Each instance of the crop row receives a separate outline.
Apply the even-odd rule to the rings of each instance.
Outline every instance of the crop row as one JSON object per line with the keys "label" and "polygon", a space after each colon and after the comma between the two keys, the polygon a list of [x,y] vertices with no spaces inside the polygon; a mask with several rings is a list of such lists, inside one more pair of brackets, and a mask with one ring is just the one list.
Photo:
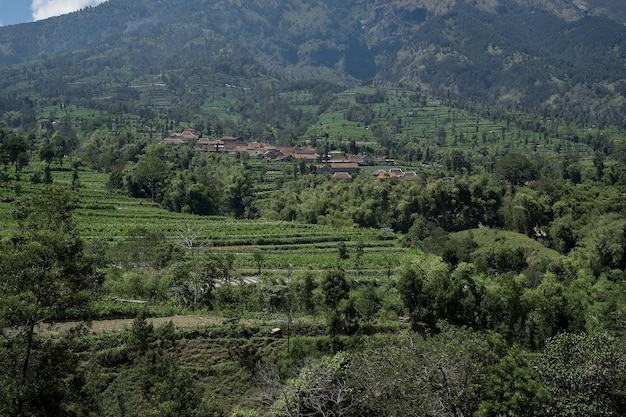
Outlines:
{"label": "crop row", "polygon": [[[394,269],[407,254],[406,249],[395,247],[392,242],[387,242],[387,246],[365,247],[363,252],[358,261],[353,247],[349,247],[348,258],[339,260],[337,246],[317,247],[309,245],[287,245],[283,247],[261,247],[262,257],[262,268],[273,270],[277,269],[294,272],[306,270],[316,271],[334,268],[338,266],[345,270],[375,271],[379,273],[389,268]],[[246,269],[252,271],[256,270],[258,266],[253,252],[259,247],[213,247],[206,250],[213,253],[232,255],[235,269]]]}

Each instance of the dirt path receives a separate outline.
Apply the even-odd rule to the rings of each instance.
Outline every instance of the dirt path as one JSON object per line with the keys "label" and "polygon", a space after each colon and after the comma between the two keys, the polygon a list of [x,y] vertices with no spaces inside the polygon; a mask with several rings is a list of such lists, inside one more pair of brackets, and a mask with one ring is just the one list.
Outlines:
{"label": "dirt path", "polygon": [[[224,324],[224,319],[221,317],[205,315],[179,315],[175,316],[149,318],[145,319],[156,327],[162,326],[172,321],[175,327],[180,328],[192,328],[210,326],[218,326]],[[113,319],[111,320],[101,320],[93,321],[90,328],[92,333],[97,335],[124,331],[132,327],[133,319]],[[62,323],[44,323],[38,326],[37,332],[42,335],[54,336],[76,326],[79,322],[66,322]]]}

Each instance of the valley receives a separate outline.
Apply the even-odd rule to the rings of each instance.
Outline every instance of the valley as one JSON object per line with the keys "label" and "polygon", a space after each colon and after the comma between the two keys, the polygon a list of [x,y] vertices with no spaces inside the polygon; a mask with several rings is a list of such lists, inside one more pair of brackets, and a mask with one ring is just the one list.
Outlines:
{"label": "valley", "polygon": [[377,416],[618,416],[625,407],[626,223],[625,12],[621,1],[437,1],[215,0],[110,0],[95,7],[30,24],[0,27],[0,367],[0,416]]}

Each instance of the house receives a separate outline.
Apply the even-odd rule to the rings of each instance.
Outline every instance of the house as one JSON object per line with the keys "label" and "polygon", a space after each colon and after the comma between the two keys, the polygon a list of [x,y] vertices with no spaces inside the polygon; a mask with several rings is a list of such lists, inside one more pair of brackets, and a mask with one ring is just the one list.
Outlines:
{"label": "house", "polygon": [[296,160],[294,156],[295,155],[289,154],[287,155],[283,155],[276,158],[274,159],[281,162],[295,162]]}
{"label": "house", "polygon": [[372,157],[366,154],[367,155],[355,155],[350,157],[347,162],[356,163],[361,166],[365,166],[374,165],[375,161]]}
{"label": "house", "polygon": [[187,143],[198,140],[200,138],[201,134],[190,128],[189,128],[182,131],[181,133],[175,132],[170,133],[168,137],[164,138],[164,142],[171,144],[182,144]]}
{"label": "house", "polygon": [[224,148],[224,143],[218,140],[212,140],[203,138],[196,141],[196,149],[200,151],[207,152],[214,152],[219,153],[223,152]]}
{"label": "house", "polygon": [[200,134],[195,132],[195,130],[189,128],[184,130],[183,131],[180,135],[180,136],[184,141],[188,141],[197,140],[200,138]]}
{"label": "house", "polygon": [[393,165],[395,162],[395,160],[390,158],[387,156],[383,156],[376,159],[376,163],[381,165],[385,164],[388,165]]}
{"label": "house", "polygon": [[373,172],[373,176],[374,176],[380,179],[384,179],[387,178],[387,172],[384,170],[378,169]]}
{"label": "house", "polygon": [[241,145],[242,144],[235,141],[225,141],[227,142],[222,141],[224,145],[223,148],[222,152],[231,155],[237,154],[238,150]]}
{"label": "house", "polygon": [[320,175],[333,175],[335,171],[333,171],[332,166],[331,168],[330,164],[324,164],[322,165],[318,165],[316,171],[317,174]]}
{"label": "house", "polygon": [[401,168],[393,168],[388,171],[383,170],[379,169],[373,172],[373,176],[374,176],[380,179],[392,178],[407,179],[419,179],[419,177],[415,171],[404,172]]}
{"label": "house", "polygon": [[402,178],[404,175],[404,173],[402,169],[398,168],[393,168],[391,169],[390,169],[388,174],[390,178]]}
{"label": "house", "polygon": [[335,163],[349,162],[348,161],[348,159],[344,152],[338,150],[334,150],[327,153],[326,158],[326,162]]}
{"label": "house", "polygon": [[284,155],[284,157],[276,159],[287,162],[301,161],[302,160],[306,162],[315,162],[317,159],[317,155],[314,148],[303,148],[297,147],[277,147]]}
{"label": "house", "polygon": [[252,142],[247,144],[241,146],[241,147],[245,146],[245,151],[252,157],[260,158],[264,156],[264,155],[267,150],[274,149],[270,144],[261,142]]}
{"label": "house", "polygon": [[352,179],[352,177],[349,173],[345,172],[335,172],[332,177],[334,179],[338,180],[351,181]]}
{"label": "house", "polygon": [[298,154],[294,154],[294,156],[297,160],[302,161],[306,163],[313,163],[317,161],[319,156],[318,154],[314,153],[296,153]]}
{"label": "house", "polygon": [[346,172],[352,174],[358,174],[360,170],[360,166],[356,163],[346,162],[342,162],[340,163],[331,163],[330,166],[333,171],[333,173],[336,172]]}
{"label": "house", "polygon": [[296,147],[293,150],[293,157],[299,161],[303,161],[307,163],[311,163],[316,162],[319,156],[316,152],[315,148],[309,147],[304,148]]}
{"label": "house", "polygon": [[332,163],[328,164],[318,165],[316,170],[317,174],[322,175],[333,175],[340,172],[347,173],[351,175],[359,174],[360,168],[357,163],[347,163]]}
{"label": "house", "polygon": [[234,152],[239,153],[246,153],[250,154],[250,148],[248,145],[244,144],[240,145],[236,145],[231,148]]}
{"label": "house", "polygon": [[264,151],[263,156],[264,158],[270,160],[274,160],[285,157],[285,155],[282,151],[281,149],[272,147],[273,148],[269,148]]}

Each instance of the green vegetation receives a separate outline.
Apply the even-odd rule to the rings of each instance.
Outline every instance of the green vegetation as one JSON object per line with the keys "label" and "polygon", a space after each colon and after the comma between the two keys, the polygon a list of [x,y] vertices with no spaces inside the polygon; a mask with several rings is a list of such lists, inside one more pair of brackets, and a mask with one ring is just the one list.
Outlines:
{"label": "green vegetation", "polygon": [[[569,5],[531,13],[515,1],[493,10],[490,2],[423,2],[423,10],[408,2],[194,1],[174,6],[167,0],[149,2],[118,0],[70,16],[39,23],[32,32],[0,28],[1,59],[21,64],[0,68],[0,361],[0,416],[374,416],[612,416],[625,410],[626,136],[623,123],[622,28],[601,17],[581,18]],[[340,180],[317,172],[327,161],[360,160],[359,171]],[[38,55],[36,33],[61,22],[73,22],[51,32],[51,43],[67,53]],[[62,34],[88,27],[102,42],[95,48]],[[162,138],[188,128],[199,136],[169,144]],[[272,155],[295,147],[315,147],[315,156]],[[522,36],[516,31],[530,15],[540,23]],[[220,142],[197,148],[200,139]],[[105,24],[115,36],[98,31]],[[239,148],[224,146],[234,138]]]}
{"label": "green vegetation", "polygon": [[[383,114],[383,108],[409,115],[406,91],[364,87],[337,94],[334,105],[368,102],[378,114],[369,121],[371,137],[352,143],[330,132],[345,121],[327,119],[328,134],[318,135],[326,152],[368,147],[374,157],[393,150],[397,166],[418,172],[414,179],[375,178],[374,167],[365,167],[350,183],[321,176],[299,163],[266,161],[245,155],[205,154],[186,145],[170,146],[144,137],[97,128],[100,149],[122,145],[106,159],[89,160],[82,132],[69,113],[65,122],[27,136],[6,128],[2,130],[4,163],[0,220],[3,225],[3,329],[2,360],[16,369],[3,383],[2,403],[6,414],[70,410],[119,416],[132,409],[146,415],[212,415],[317,413],[330,409],[341,415],[426,413],[438,404],[443,413],[541,415],[556,410],[567,415],[572,407],[610,414],[624,403],[618,366],[598,406],[559,363],[565,337],[580,337],[579,344],[590,343],[589,353],[580,354],[581,367],[595,354],[621,364],[623,271],[626,266],[622,194],[625,183],[620,138],[599,130],[583,145],[559,134],[559,125],[543,134],[544,150],[525,145],[526,130],[511,136],[504,120],[493,117],[476,128],[500,131],[482,147],[438,133],[436,114],[451,114],[442,124],[453,132],[472,118],[471,112],[428,98],[431,114],[417,122],[425,138],[404,142],[405,132],[390,133],[386,147],[372,131],[396,116]],[[39,312],[28,307],[44,284],[28,288],[33,269],[20,259],[36,260],[37,240],[49,234],[56,244],[48,246],[48,259],[73,259],[70,265],[46,262],[39,281],[61,286]],[[121,333],[88,335],[82,327],[48,336],[41,322],[135,318],[134,324],[116,327]],[[188,325],[175,319],[166,327],[154,327],[146,318],[161,316],[195,317],[209,314],[208,326]],[[45,372],[55,390],[44,394],[38,373]],[[448,363],[442,376],[428,374],[433,363]],[[61,138],[74,131],[78,144],[63,148]],[[309,129],[297,140],[308,144],[314,137]],[[268,337],[271,328],[280,327],[283,338]],[[392,370],[385,367],[400,360],[405,368]],[[59,366],[48,371],[49,357]],[[15,303],[26,311],[15,316]],[[501,390],[505,380],[512,391]],[[407,392],[423,392],[418,399]]]}

